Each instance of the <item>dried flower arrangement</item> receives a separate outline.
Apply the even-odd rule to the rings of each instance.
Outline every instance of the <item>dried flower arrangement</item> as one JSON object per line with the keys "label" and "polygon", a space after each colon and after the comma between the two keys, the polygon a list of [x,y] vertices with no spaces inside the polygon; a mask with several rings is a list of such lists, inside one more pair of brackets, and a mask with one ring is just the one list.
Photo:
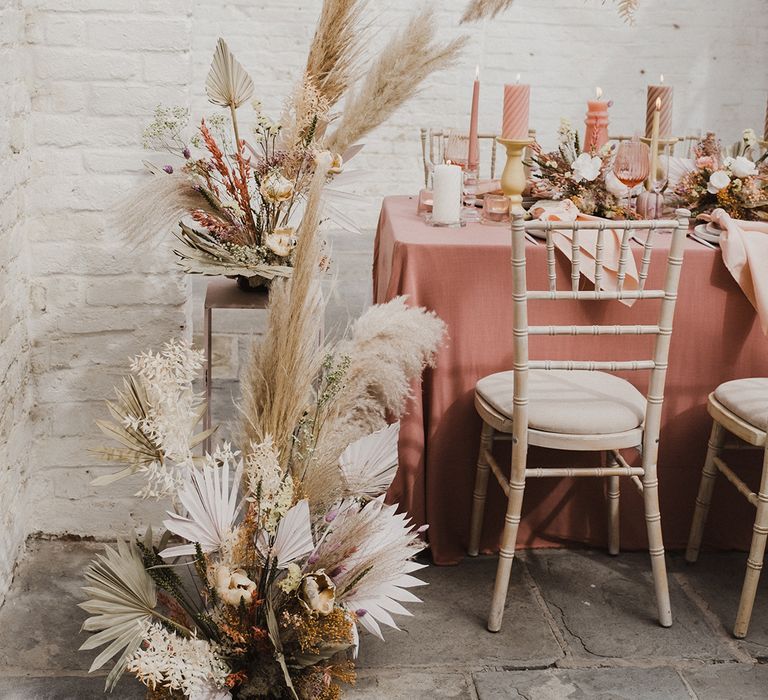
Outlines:
{"label": "dried flower arrangement", "polygon": [[755,138],[751,130],[746,130],[739,149],[734,156],[725,156],[720,143],[714,133],[708,133],[694,148],[694,159],[691,170],[683,175],[673,189],[672,196],[677,206],[689,208],[694,215],[704,217],[716,208],[722,208],[734,219],[768,221],[768,164],[763,156],[755,162],[745,155],[753,150]]}
{"label": "dried flower arrangement", "polygon": [[206,699],[285,698],[321,700],[339,698],[342,683],[353,683],[359,626],[380,637],[382,625],[397,628],[392,614],[410,615],[402,603],[419,601],[409,589],[422,583],[411,574],[424,566],[411,560],[423,546],[416,530],[382,498],[397,469],[398,422],[388,426],[386,417],[402,415],[411,382],[431,363],[444,334],[444,324],[431,312],[406,306],[402,298],[370,309],[351,326],[344,341],[318,349],[319,325],[324,310],[319,273],[321,200],[331,157],[321,157],[312,178],[294,256],[294,274],[275,281],[270,294],[270,331],[255,348],[245,379],[240,452],[225,443],[210,454],[196,455],[194,449],[208,434],[194,432],[205,406],[190,385],[202,365],[202,355],[183,342],[172,341],[159,353],[140,354],[110,410],[114,421],[100,426],[123,447],[101,451],[106,458],[123,464],[122,470],[98,480],[101,484],[137,474],[145,480],[137,496],[166,499],[170,508],[164,534],[157,539],[150,528],[143,537],[108,549],[87,570],[86,630],[93,633],[82,648],[105,647],[94,660],[91,671],[118,657],[106,681],[110,689],[126,670],[148,686],[148,697]]}
{"label": "dried flower arrangement", "polygon": [[[370,42],[363,20],[367,0],[324,0],[303,76],[286,102],[278,123],[263,115],[259,101],[254,101],[254,82],[220,38],[205,86],[209,101],[227,111],[200,121],[192,138],[187,138],[190,115],[186,109],[159,107],[145,134],[145,147],[172,154],[181,164],[150,168],[157,175],[134,192],[116,212],[116,224],[128,239],[138,243],[158,233],[173,230],[181,218],[180,231],[175,234],[181,245],[176,251],[186,272],[213,275],[244,276],[263,283],[291,275],[298,230],[308,190],[320,156],[330,152],[332,161],[326,181],[343,182],[342,167],[360,148],[355,142],[382,123],[416,92],[427,75],[450,65],[466,42],[464,36],[444,44],[437,42],[434,13],[430,7],[414,15],[402,32],[395,34],[366,68],[365,49]],[[344,228],[354,228],[354,222],[331,201],[326,201],[326,213]],[[250,104],[254,111],[253,125],[247,137],[241,131],[239,110]],[[343,97],[347,98],[343,110],[337,109]]]}
{"label": "dried flower arrangement", "polygon": [[534,142],[531,155],[532,177],[532,195],[557,200],[570,199],[582,213],[613,219],[627,219],[627,210],[621,203],[628,189],[614,175],[611,168],[615,149],[608,145],[596,153],[581,152],[578,134],[567,119],[562,119],[558,134],[558,148],[551,152],[543,152],[539,144]]}

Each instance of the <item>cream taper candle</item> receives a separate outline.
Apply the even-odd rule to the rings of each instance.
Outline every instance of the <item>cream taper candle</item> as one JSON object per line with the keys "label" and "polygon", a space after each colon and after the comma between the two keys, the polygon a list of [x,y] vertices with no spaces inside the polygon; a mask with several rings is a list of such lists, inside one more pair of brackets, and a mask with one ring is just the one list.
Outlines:
{"label": "cream taper candle", "polygon": [[462,168],[456,165],[441,164],[434,167],[433,182],[433,196],[432,219],[436,224],[454,224],[459,222],[461,209],[462,181]]}

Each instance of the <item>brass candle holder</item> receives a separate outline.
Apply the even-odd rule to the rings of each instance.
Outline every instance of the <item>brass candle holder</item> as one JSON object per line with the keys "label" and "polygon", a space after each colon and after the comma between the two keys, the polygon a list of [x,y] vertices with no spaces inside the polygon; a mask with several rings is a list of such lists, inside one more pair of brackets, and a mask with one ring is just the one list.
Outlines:
{"label": "brass candle holder", "polygon": [[653,152],[653,146],[654,138],[641,137],[640,141],[648,145],[651,150],[651,165],[646,183],[646,190],[651,191],[653,187],[653,180],[655,176],[654,170],[658,168],[658,160],[660,155],[665,153],[668,147],[672,147],[680,141],[678,137],[664,138],[656,138],[656,153]]}
{"label": "brass candle holder", "polygon": [[534,142],[531,138],[520,139],[514,139],[498,138],[497,141],[505,147],[507,156],[506,163],[501,178],[501,187],[506,196],[510,198],[510,213],[522,207],[523,195],[527,182],[523,158],[524,150]]}

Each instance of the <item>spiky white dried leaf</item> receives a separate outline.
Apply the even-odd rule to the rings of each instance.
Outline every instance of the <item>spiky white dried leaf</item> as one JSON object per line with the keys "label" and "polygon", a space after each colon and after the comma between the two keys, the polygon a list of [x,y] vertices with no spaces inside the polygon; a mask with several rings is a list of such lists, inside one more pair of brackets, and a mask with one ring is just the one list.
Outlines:
{"label": "spiky white dried leaf", "polygon": [[348,495],[374,498],[386,492],[395,476],[398,465],[398,452],[399,422],[396,422],[383,429],[372,433],[350,444],[340,456],[339,462]]}

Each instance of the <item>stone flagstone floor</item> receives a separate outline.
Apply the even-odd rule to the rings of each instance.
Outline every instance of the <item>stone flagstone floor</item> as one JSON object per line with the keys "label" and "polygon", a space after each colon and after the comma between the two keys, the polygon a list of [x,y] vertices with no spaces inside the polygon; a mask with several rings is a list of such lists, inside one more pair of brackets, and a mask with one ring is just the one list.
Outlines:
{"label": "stone flagstone floor", "polygon": [[[670,582],[675,624],[668,630],[656,625],[647,554],[630,552],[614,558],[595,550],[541,550],[522,553],[515,563],[503,628],[497,635],[486,632],[484,622],[495,570],[495,558],[467,559],[457,567],[430,567],[423,572],[430,585],[421,589],[423,604],[413,606],[414,618],[400,618],[402,632],[387,631],[385,643],[366,636],[362,642],[358,684],[345,696],[350,699],[411,700],[450,698],[489,700],[524,699],[715,700],[768,698],[768,583],[760,588],[749,638],[740,642],[730,636],[745,563],[745,554],[704,553],[698,565],[687,566],[679,553],[670,556]],[[104,677],[87,675],[93,653],[76,651],[85,637],[79,630],[85,614],[75,605],[81,599],[82,569],[101,545],[89,542],[31,541],[12,588],[0,613],[0,699],[5,700],[83,700],[102,697]],[[129,700],[143,697],[142,685],[124,678],[111,697]]]}

